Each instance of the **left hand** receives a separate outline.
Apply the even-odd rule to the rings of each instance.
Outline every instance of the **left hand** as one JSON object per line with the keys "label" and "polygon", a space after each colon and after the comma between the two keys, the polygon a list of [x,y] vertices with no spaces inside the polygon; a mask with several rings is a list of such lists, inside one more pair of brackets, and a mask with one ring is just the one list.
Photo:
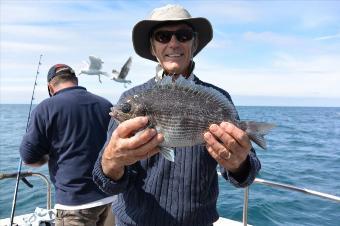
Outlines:
{"label": "left hand", "polygon": [[209,131],[204,134],[204,138],[207,144],[207,149],[210,155],[221,165],[226,169],[232,173],[236,173],[240,171],[242,167],[242,165],[245,161],[252,147],[249,138],[245,132],[234,125],[227,122],[223,122],[219,125],[215,124],[210,125]]}

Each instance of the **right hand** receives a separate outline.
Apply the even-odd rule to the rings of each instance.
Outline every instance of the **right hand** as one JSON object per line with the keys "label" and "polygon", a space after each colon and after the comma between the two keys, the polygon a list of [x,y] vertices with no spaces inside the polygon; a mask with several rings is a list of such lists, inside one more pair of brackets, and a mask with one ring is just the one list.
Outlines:
{"label": "right hand", "polygon": [[148,117],[137,117],[120,123],[118,127],[113,132],[110,140],[104,151],[101,162],[103,171],[105,175],[116,181],[120,179],[124,174],[124,166],[131,165],[140,160],[148,158],[158,153],[159,151],[159,144],[163,142],[164,138],[162,134],[158,134],[154,128],[147,128],[140,132],[136,134],[135,133],[146,126],[148,122]]}

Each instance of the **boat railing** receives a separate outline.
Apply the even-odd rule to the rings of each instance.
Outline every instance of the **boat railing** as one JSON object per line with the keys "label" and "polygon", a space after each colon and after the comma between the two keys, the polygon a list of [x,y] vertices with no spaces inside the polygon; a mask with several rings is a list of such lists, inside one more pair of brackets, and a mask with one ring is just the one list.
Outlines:
{"label": "boat railing", "polygon": [[[32,187],[33,187],[26,179],[26,177],[35,176],[40,178],[44,181],[45,181],[47,188],[47,193],[46,208],[48,209],[52,209],[51,196],[52,195],[51,190],[51,184],[47,177],[43,174],[34,172],[27,171],[25,172],[20,172],[20,178],[27,186]],[[15,173],[0,173],[0,180],[10,178],[17,178],[17,172]]]}
{"label": "boat railing", "polygon": [[[276,188],[294,191],[314,196],[333,201],[340,203],[340,197],[333,195],[312,190],[298,187],[287,184],[281,183],[276,182],[259,178],[255,178],[254,184],[259,184]],[[46,204],[47,209],[51,209],[51,184],[47,177],[43,174],[39,173],[35,173],[27,171],[27,172],[20,172],[20,178],[24,183],[30,187],[33,186],[24,178],[31,176],[36,176],[44,180],[46,184],[47,188],[47,206]],[[243,226],[247,226],[248,218],[247,219],[248,213],[249,191],[250,185],[244,189],[244,194],[243,217]],[[8,178],[16,178],[18,173],[9,173],[11,174],[0,173],[0,180]],[[221,175],[220,173],[217,174]]]}
{"label": "boat railing", "polygon": [[[257,177],[254,181],[255,184],[259,184],[276,188],[294,191],[307,194],[310,195],[319,197],[325,199],[331,200],[340,203],[340,197],[312,190],[298,187],[287,184],[280,183],[268,180],[261,179]],[[249,191],[249,186],[244,189],[244,195],[243,216],[243,226],[247,226],[247,224],[248,218],[247,220],[248,212]]]}

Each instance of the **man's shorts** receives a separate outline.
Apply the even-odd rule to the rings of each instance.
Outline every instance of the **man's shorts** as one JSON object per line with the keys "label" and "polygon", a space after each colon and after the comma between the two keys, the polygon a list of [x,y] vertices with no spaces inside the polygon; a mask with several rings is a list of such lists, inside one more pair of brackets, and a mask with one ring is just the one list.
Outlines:
{"label": "man's shorts", "polygon": [[74,210],[59,210],[58,208],[55,221],[55,226],[104,226],[105,222],[109,217],[111,221],[111,225],[114,225],[114,221],[112,221],[112,217],[111,204],[112,203],[104,205],[86,209]]}

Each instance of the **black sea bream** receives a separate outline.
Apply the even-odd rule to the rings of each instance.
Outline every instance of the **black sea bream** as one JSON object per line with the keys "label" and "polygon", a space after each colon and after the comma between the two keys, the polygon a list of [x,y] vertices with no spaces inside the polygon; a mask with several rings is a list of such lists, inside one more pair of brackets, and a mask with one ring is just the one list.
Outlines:
{"label": "black sea bream", "polygon": [[128,97],[121,101],[120,104],[112,108],[111,116],[120,122],[139,116],[148,116],[149,120],[149,127],[153,127],[160,133],[164,134],[164,141],[161,146],[161,153],[168,159],[173,161],[173,155],[171,152],[173,147],[180,147],[191,146],[204,143],[203,135],[212,123],[219,124],[223,121],[231,122],[246,132],[250,139],[264,149],[266,148],[266,143],[263,136],[275,125],[268,123],[250,121],[241,121],[237,120],[237,113],[234,106],[227,97],[217,90],[213,88],[199,85],[180,76],[177,80],[173,81],[170,76],[166,76],[152,88]]}

